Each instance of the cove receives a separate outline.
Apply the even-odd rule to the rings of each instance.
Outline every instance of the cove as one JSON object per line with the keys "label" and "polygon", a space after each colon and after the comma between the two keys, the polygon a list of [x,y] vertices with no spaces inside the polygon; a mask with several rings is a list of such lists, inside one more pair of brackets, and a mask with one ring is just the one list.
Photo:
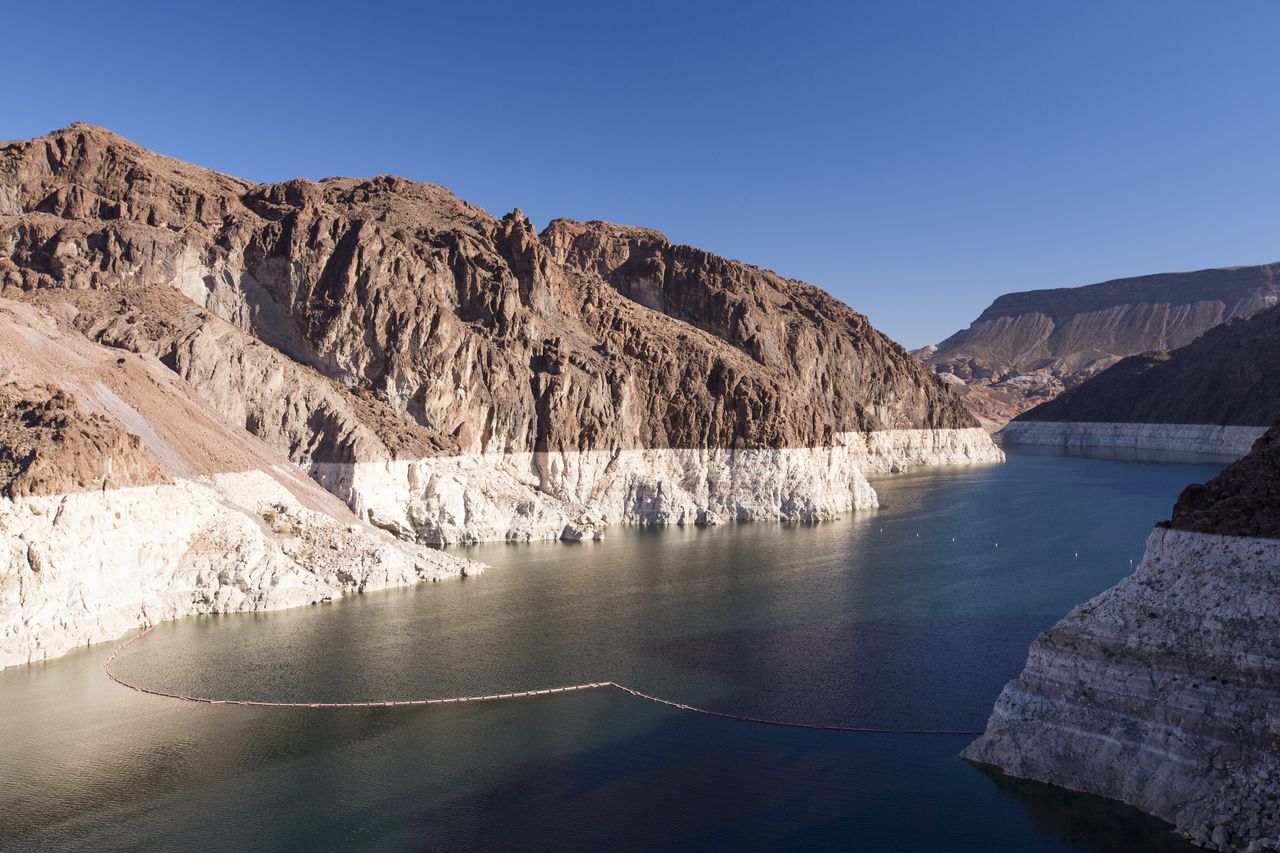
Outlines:
{"label": "cove", "polygon": [[[481,694],[605,680],[723,712],[831,725],[981,729],[999,688],[1020,669],[1031,639],[1072,607],[1122,578],[1183,485],[1211,477],[1220,465],[1068,458],[1012,453],[1004,465],[931,470],[874,480],[883,508],[818,525],[749,524],[704,528],[611,528],[602,543],[490,545],[458,550],[493,566],[476,578],[354,597],[326,606],[256,615],[191,618],[162,626],[117,661],[120,675],[175,693],[255,695],[279,701],[354,701],[382,697]],[[1179,850],[1185,847],[1159,824],[1108,802],[989,775],[957,759],[965,736],[912,737],[783,729],[696,716],[605,690],[459,707],[316,711],[197,706],[145,697],[111,684],[100,670],[108,644],[53,661],[0,672],[0,849],[200,848],[311,849],[834,849]]]}

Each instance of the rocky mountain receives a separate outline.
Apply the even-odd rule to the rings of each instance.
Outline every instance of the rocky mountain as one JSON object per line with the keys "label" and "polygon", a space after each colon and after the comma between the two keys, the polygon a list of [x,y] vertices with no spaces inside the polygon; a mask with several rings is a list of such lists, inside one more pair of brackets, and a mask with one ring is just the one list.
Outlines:
{"label": "rocky mountain", "polygon": [[1081,287],[1021,292],[1000,296],[970,327],[917,354],[937,371],[965,381],[958,389],[976,415],[988,425],[997,427],[1026,410],[1071,388],[1128,356],[1183,347],[1217,324],[1254,314],[1280,301],[1280,263],[1120,279]]}
{"label": "rocky mountain", "polygon": [[1251,452],[1205,485],[1189,487],[1179,498],[1171,520],[1152,531],[1142,563],[1128,579],[1076,609],[1034,641],[1024,671],[1001,693],[983,736],[966,750],[966,757],[1015,775],[1121,800],[1170,821],[1188,838],[1212,849],[1274,850],[1280,843],[1280,653],[1280,427],[1266,431]]}
{"label": "rocky mountain", "polygon": [[1280,310],[1279,306],[1210,329],[1190,344],[1172,351],[1130,356],[1056,398],[1018,416],[1000,434],[1009,443],[1085,446],[1126,446],[1166,450],[1188,450],[1243,455],[1266,428],[1280,418]]}
{"label": "rocky mountain", "polygon": [[[607,523],[710,523],[733,519],[817,520],[876,503],[864,474],[926,464],[999,460],[1001,455],[946,385],[855,312],[814,287],[689,247],[672,245],[657,232],[605,223],[556,220],[540,234],[519,210],[498,219],[435,186],[387,176],[257,185],[151,153],[107,131],[80,124],[0,148],[0,296],[15,343],[52,328],[63,356],[31,370],[18,350],[3,359],[7,392],[12,423],[37,427],[4,432],[9,501],[83,494],[107,484],[105,494],[205,480],[232,472],[304,472],[359,520],[411,544],[597,535]],[[67,384],[64,367],[86,358],[103,365],[147,363],[150,409],[102,395],[100,378]],[[17,551],[0,578],[0,596],[34,572]],[[205,445],[242,434],[236,449],[198,466]],[[5,610],[3,625],[18,625],[35,603]],[[52,478],[40,462],[52,452],[68,476]],[[220,425],[215,442],[192,411]],[[163,440],[155,423],[185,424]]]}

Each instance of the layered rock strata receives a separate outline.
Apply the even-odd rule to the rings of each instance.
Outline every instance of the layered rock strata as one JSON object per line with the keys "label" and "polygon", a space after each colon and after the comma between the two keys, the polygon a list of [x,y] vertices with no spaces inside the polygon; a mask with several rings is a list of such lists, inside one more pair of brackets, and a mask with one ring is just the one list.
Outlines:
{"label": "layered rock strata", "polygon": [[1280,310],[1279,306],[1215,327],[1184,347],[1168,352],[1150,353],[1125,359],[1058,397],[1019,416],[1000,432],[1003,443],[1095,447],[1119,447],[1215,453],[1242,457],[1268,426],[1280,418]]}
{"label": "layered rock strata", "polygon": [[960,379],[957,390],[984,424],[994,427],[1079,385],[1127,356],[1182,348],[1213,327],[1263,311],[1280,301],[1280,263],[1120,279],[1082,287],[1021,292],[1000,296],[970,326],[937,345],[917,351],[918,356],[940,373]]}
{"label": "layered rock strata", "polygon": [[1165,819],[1196,843],[1216,849],[1276,849],[1280,842],[1280,583],[1280,428],[1272,428],[1249,454],[1206,485],[1189,487],[1176,505],[1172,523],[1154,529],[1139,567],[1121,583],[1079,607],[1034,642],[1024,671],[1001,693],[983,736],[965,751],[966,757],[1015,775],[1121,800]]}

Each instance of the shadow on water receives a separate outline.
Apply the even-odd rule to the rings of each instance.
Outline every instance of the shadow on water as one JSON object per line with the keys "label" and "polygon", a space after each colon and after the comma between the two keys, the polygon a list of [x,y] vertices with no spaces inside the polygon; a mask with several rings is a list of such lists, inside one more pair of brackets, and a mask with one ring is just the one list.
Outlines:
{"label": "shadow on water", "polygon": [[1117,801],[1010,776],[993,767],[975,765],[999,792],[1025,809],[1037,828],[1066,842],[1076,849],[1114,850],[1129,853],[1192,853],[1200,849],[1176,834],[1170,824]]}
{"label": "shadow on water", "polygon": [[996,785],[982,784],[983,771],[954,757],[968,739],[953,737],[902,738],[889,735],[846,735],[718,725],[712,720],[669,716],[652,731],[557,761],[529,761],[511,770],[503,779],[467,796],[454,798],[414,817],[423,835],[451,850],[512,851],[534,849],[614,850],[831,850],[954,851],[1133,851],[1137,853],[1182,853],[1191,849],[1164,824],[1125,805],[1040,784],[995,778]]}
{"label": "shadow on water", "polygon": [[854,726],[982,730],[990,710],[992,698],[1021,670],[1029,643],[1056,618],[1050,615],[983,617],[927,617],[798,625],[759,631],[736,631],[651,641],[642,647],[658,668],[701,672],[739,688],[711,703],[711,709],[763,718]]}

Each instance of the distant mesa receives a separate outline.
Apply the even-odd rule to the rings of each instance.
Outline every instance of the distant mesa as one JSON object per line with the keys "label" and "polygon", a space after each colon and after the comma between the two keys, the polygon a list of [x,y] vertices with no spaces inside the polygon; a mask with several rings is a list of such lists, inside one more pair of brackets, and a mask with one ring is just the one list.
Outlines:
{"label": "distant mesa", "polygon": [[1179,450],[1244,455],[1266,428],[1280,419],[1280,305],[1214,327],[1182,348],[1127,357],[1057,397],[1018,416],[1000,434],[1007,443],[1077,446],[1129,446],[1142,449]]}
{"label": "distant mesa", "polygon": [[918,356],[941,374],[951,374],[965,381],[962,397],[984,425],[995,430],[1021,413],[1076,386],[1128,356],[1182,348],[1216,325],[1257,313],[1280,302],[1280,263],[1125,278],[1082,287],[1020,292],[1001,296],[969,327],[935,346],[916,351]]}

